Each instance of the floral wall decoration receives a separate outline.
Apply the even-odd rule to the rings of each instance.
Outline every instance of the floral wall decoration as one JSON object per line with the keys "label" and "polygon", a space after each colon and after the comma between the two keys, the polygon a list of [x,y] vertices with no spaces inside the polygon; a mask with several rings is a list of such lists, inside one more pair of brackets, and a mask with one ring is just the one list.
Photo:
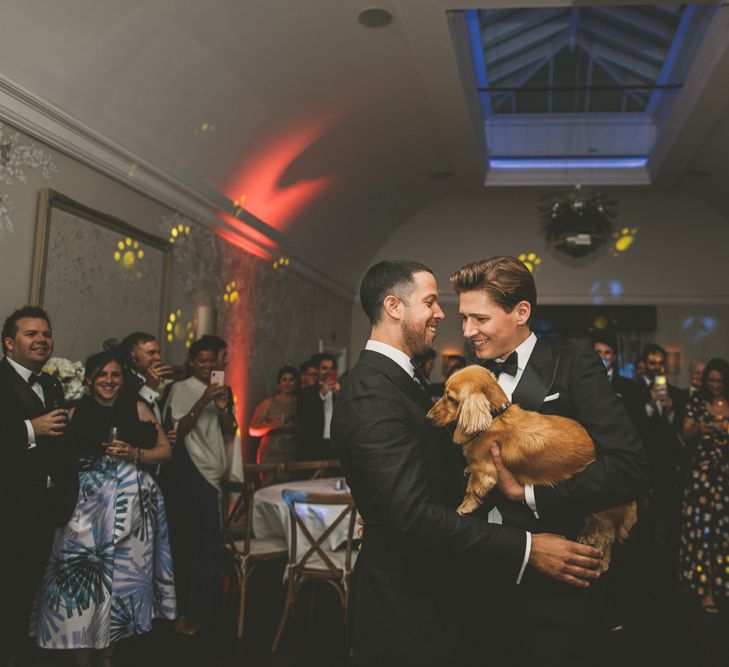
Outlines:
{"label": "floral wall decoration", "polygon": [[[9,186],[27,183],[27,170],[34,169],[39,169],[44,179],[49,180],[57,170],[50,153],[31,140],[22,139],[17,131],[7,131],[4,125],[0,122],[0,183]],[[7,232],[12,232],[14,228],[11,217],[14,207],[11,199],[8,194],[1,194],[0,199],[0,236]]]}

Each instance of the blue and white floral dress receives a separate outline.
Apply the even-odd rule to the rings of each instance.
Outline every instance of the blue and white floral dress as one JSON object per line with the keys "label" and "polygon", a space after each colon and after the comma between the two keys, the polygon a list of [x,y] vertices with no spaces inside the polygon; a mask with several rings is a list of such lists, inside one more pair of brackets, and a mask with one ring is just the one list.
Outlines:
{"label": "blue and white floral dress", "polygon": [[139,421],[134,400],[118,400],[113,407],[100,406],[91,396],[79,402],[71,425],[81,457],[79,463],[79,497],[73,516],[57,534],[39,594],[31,630],[40,646],[49,649],[104,648],[128,636],[149,632],[153,618],[175,618],[176,604],[165,507],[161,493],[150,474],[133,463],[120,461],[107,456],[100,445],[107,437],[110,425],[119,428],[119,438],[135,446],[151,448],[157,438],[154,424]]}

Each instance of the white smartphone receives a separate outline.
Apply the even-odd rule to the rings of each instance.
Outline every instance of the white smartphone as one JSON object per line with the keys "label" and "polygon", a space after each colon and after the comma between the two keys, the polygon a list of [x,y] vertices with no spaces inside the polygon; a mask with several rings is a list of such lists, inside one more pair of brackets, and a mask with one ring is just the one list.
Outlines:
{"label": "white smartphone", "polygon": [[213,370],[211,373],[211,384],[217,384],[221,386],[225,385],[225,372],[221,370]]}

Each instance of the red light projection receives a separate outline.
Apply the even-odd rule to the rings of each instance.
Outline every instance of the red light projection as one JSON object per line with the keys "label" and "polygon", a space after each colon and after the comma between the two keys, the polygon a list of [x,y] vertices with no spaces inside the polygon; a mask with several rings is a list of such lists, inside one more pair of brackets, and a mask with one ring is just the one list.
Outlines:
{"label": "red light projection", "polygon": [[[271,261],[273,255],[252,241],[245,238],[228,229],[221,228],[216,230],[216,233],[226,241],[235,247],[240,249],[256,257],[265,261]],[[244,232],[246,235],[253,236],[250,232],[250,228],[245,227]],[[267,239],[269,245],[274,244],[271,240]]]}
{"label": "red light projection", "polygon": [[296,129],[268,143],[252,155],[230,180],[224,191],[231,201],[236,201],[248,211],[278,231],[285,231],[297,214],[330,186],[335,178],[334,174],[320,175],[310,178],[303,177],[290,183],[286,182],[287,172],[298,158],[321,138],[331,125],[331,121]]}

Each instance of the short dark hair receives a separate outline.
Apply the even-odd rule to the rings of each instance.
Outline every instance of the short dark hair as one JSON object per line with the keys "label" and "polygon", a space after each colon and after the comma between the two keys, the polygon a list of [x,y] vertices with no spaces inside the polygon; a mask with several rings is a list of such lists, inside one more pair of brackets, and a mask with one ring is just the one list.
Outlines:
{"label": "short dark hair", "polygon": [[718,372],[722,375],[722,379],[724,383],[724,397],[729,399],[729,362],[722,358],[713,358],[707,362],[702,376],[701,387],[699,391],[699,395],[701,399],[711,401],[711,395],[708,389],[708,374],[712,371]]}
{"label": "short dark hair", "polygon": [[512,256],[495,256],[489,258],[473,262],[463,266],[451,275],[450,280],[452,286],[457,294],[470,291],[483,291],[487,293],[491,300],[507,312],[511,312],[518,303],[525,300],[531,305],[532,315],[537,304],[537,292],[535,282],[531,273],[524,263]]}
{"label": "short dark hair", "polygon": [[213,352],[216,356],[220,348],[219,348],[215,342],[210,340],[208,336],[204,336],[199,339],[195,340],[190,346],[188,353],[188,357],[189,361],[193,361],[201,352],[208,351]]}
{"label": "short dark hair", "polygon": [[281,381],[282,377],[286,374],[291,374],[294,378],[297,389],[298,388],[300,381],[299,373],[295,367],[287,365],[280,368],[277,373],[276,380],[277,385]]}
{"label": "short dark hair", "polygon": [[614,351],[612,352],[617,352],[617,342],[615,336],[609,333],[593,333],[591,340],[591,347],[594,347],[596,344],[601,343],[610,347]]}
{"label": "short dark hair", "polygon": [[156,341],[156,337],[153,335],[145,332],[137,331],[129,334],[122,340],[118,347],[125,363],[129,363],[131,359],[132,352],[137,345]]}
{"label": "short dark hair", "polygon": [[210,334],[204,334],[199,340],[212,345],[216,346],[216,352],[229,348],[226,341],[216,335]]}
{"label": "short dark hair", "polygon": [[308,369],[313,368],[318,368],[318,363],[314,363],[313,358],[303,362],[299,366],[299,373],[304,374]]}
{"label": "short dark hair", "polygon": [[112,350],[104,350],[88,356],[85,365],[85,378],[91,382],[93,382],[104,367],[111,362],[115,362],[123,367],[122,361],[116,353]]}
{"label": "short dark hair", "polygon": [[335,370],[337,369],[338,365],[338,360],[333,354],[324,352],[325,353],[320,353],[316,355],[318,358],[317,368],[320,366],[322,361],[328,360],[332,362]]}
{"label": "short dark hair", "polygon": [[667,358],[667,354],[665,349],[659,345],[655,343],[649,343],[644,347],[642,359],[647,362],[647,357],[651,354],[659,354],[663,356],[664,362]]}
{"label": "short dark hair", "polygon": [[6,318],[2,330],[2,349],[4,354],[7,354],[7,347],[5,341],[7,338],[14,339],[18,332],[18,320],[25,318],[31,318],[44,319],[52,329],[50,320],[46,312],[38,306],[26,305],[16,310]]}
{"label": "short dark hair", "polygon": [[364,277],[360,286],[360,303],[372,326],[376,324],[382,319],[384,299],[391,294],[404,302],[411,291],[414,281],[413,277],[415,273],[424,272],[433,274],[432,270],[424,264],[410,260],[384,260],[369,268]]}

